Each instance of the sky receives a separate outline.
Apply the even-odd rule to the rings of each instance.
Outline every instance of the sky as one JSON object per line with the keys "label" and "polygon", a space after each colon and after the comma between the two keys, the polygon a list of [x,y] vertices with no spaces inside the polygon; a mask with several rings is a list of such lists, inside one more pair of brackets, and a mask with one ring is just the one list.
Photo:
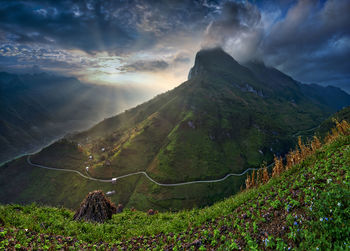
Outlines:
{"label": "sky", "polygon": [[301,82],[350,86],[350,0],[298,0],[243,1],[213,0],[116,0],[112,1],[84,0],[22,0],[1,0],[0,5],[0,71],[19,72],[19,73],[44,71],[77,77],[82,81],[99,84],[130,85],[138,85],[153,89],[159,92],[173,88],[186,80],[189,70],[193,64],[196,52],[203,48],[220,46],[237,60],[242,63],[252,60],[259,60],[284,72]]}

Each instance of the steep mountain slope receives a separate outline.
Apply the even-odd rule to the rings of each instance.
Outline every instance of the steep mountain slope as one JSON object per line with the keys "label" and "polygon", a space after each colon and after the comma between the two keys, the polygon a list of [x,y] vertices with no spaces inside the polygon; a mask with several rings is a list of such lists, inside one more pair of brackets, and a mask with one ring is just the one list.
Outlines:
{"label": "steep mountain slope", "polygon": [[42,207],[34,204],[25,206],[17,205],[0,205],[0,248],[5,249],[21,248],[36,249],[46,249],[50,247],[58,249],[96,249],[101,250],[120,249],[209,250],[306,250],[310,249],[329,250],[349,250],[349,232],[350,160],[350,144],[349,127],[345,136],[341,135],[319,149],[301,163],[284,172],[279,176],[270,179],[267,183],[242,192],[210,207],[175,213],[168,212],[152,215],[127,209],[103,224],[72,221],[74,212],[63,208]]}
{"label": "steep mountain slope", "polygon": [[304,84],[303,83],[302,88],[303,93],[309,97],[317,102],[324,103],[328,106],[332,108],[336,111],[344,107],[349,105],[349,95],[343,91],[339,88],[331,86],[323,87],[316,84]]}
{"label": "steep mountain slope", "polygon": [[44,73],[19,75],[2,72],[0,75],[0,162],[4,161],[19,154],[27,151],[31,151],[71,131],[85,129],[106,117],[116,114],[129,106],[135,105],[140,96],[135,90],[132,96],[129,91],[112,87],[88,85],[80,82],[76,79],[52,75]]}
{"label": "steep mountain slope", "polygon": [[337,87],[343,90],[349,94],[350,94],[350,84],[348,83],[332,83],[331,86]]}
{"label": "steep mountain slope", "polygon": [[[290,79],[265,81],[261,79],[251,70],[239,64],[221,49],[217,48],[198,52],[195,63],[189,74],[189,80],[176,88],[117,116],[105,120],[89,130],[69,137],[63,141],[57,142],[31,158],[31,162],[51,167],[73,169],[85,173],[85,168],[89,165],[89,176],[105,179],[140,171],[144,171],[155,180],[162,183],[175,183],[196,180],[218,179],[229,173],[240,174],[248,168],[259,167],[263,161],[271,162],[274,154],[283,154],[293,146],[295,139],[295,133],[317,126],[329,115],[333,108],[324,103],[316,102],[304,94],[300,85]],[[62,174],[29,166],[24,159],[9,164],[0,171],[0,182],[8,178],[8,172],[13,173],[5,186],[0,186],[0,197],[2,202],[20,202],[39,201],[51,204],[63,204],[69,207],[76,207],[87,192],[86,183],[90,187],[115,190],[112,200],[141,209],[155,208],[161,210],[186,208],[211,204],[217,200],[237,192],[243,183],[245,175],[229,178],[222,182],[171,187],[161,187],[152,183],[143,176],[133,176],[118,180],[116,184],[100,184],[94,181],[80,182],[83,178],[66,173]],[[67,191],[72,191],[74,199],[68,201],[64,199]],[[37,194],[44,182],[47,191]],[[17,183],[26,184],[19,188],[15,187]],[[51,191],[56,191],[55,197]]]}
{"label": "steep mountain slope", "polygon": [[[334,112],[350,104],[350,96],[345,92],[339,88],[333,86],[329,86],[325,87],[315,84],[303,84],[296,81],[287,75],[272,67],[267,67],[264,63],[260,62],[250,62],[245,65],[255,74],[255,76],[266,84],[279,91],[281,91],[281,95],[289,96],[294,99],[295,91],[297,90],[301,91],[303,95],[311,99],[315,102],[321,105],[325,105],[325,109],[329,109]],[[289,87],[294,86],[295,88],[291,90]]]}

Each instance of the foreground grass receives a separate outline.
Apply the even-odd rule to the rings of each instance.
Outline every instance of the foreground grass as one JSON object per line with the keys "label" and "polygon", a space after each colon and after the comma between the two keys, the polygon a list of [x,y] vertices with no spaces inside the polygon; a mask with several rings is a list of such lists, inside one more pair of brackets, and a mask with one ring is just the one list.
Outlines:
{"label": "foreground grass", "polygon": [[140,248],[171,249],[197,249],[201,250],[212,249],[234,249],[243,248],[251,250],[260,249],[271,249],[284,250],[290,248],[297,249],[350,250],[350,211],[349,207],[350,189],[350,136],[341,136],[331,144],[326,145],[305,161],[280,176],[257,188],[250,189],[207,208],[173,213],[161,213],[150,216],[143,212],[127,210],[120,214],[114,215],[111,220],[103,224],[97,224],[73,221],[73,212],[64,208],[55,208],[39,206],[34,204],[26,206],[14,205],[0,206],[0,249],[14,248],[45,249],[59,249],[63,248],[82,249],[104,249],[117,248],[136,249]]}

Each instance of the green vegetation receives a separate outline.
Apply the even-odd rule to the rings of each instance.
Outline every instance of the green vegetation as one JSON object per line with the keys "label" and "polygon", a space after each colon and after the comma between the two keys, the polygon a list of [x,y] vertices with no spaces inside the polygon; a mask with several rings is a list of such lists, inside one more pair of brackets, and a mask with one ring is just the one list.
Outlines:
{"label": "green vegetation", "polygon": [[64,208],[45,207],[34,204],[25,206],[17,205],[0,205],[0,248],[4,249],[21,247],[33,249],[39,248],[46,249],[52,248],[93,249],[125,248],[130,249],[192,249],[205,250],[210,249],[227,250],[242,248],[252,250],[265,249],[284,250],[290,248],[303,250],[307,249],[332,250],[350,250],[350,209],[349,205],[350,187],[350,143],[349,128],[341,127],[336,133],[327,138],[327,143],[301,162],[269,180],[266,184],[254,187],[206,208],[181,211],[176,213],[169,212],[152,215],[127,209],[122,213],[114,215],[111,220],[103,224],[96,224],[72,221],[73,212]]}
{"label": "green vegetation", "polygon": [[[190,79],[176,88],[121,114],[103,121],[87,131],[72,135],[65,140],[53,144],[31,158],[34,163],[52,167],[78,170],[85,173],[85,168],[89,165],[89,174],[97,178],[108,179],[138,171],[145,171],[153,178],[162,183],[172,183],[223,178],[227,173],[241,173],[248,168],[259,167],[265,161],[271,164],[274,154],[282,155],[295,145],[296,141],[294,134],[317,126],[328,116],[332,110],[319,102],[315,102],[304,95],[298,83],[281,73],[271,79],[260,79],[247,68],[239,64],[230,56],[221,50],[199,52]],[[244,183],[245,177],[232,177],[221,183],[211,184],[199,184],[188,186],[167,188],[157,187],[141,176],[118,180],[117,184],[103,184],[84,180],[75,174],[44,170],[29,166],[23,158],[0,168],[0,201],[7,203],[28,203],[36,201],[49,205],[76,208],[89,190],[100,189],[106,192],[112,190],[117,191],[111,198],[116,204],[121,203],[129,208],[134,207],[140,210],[154,209],[159,211],[188,209],[210,205],[237,192]],[[283,85],[272,82],[279,77]]]}
{"label": "green vegetation", "polygon": [[344,120],[350,122],[350,106],[349,106],[342,109],[331,116],[323,122],[322,122],[320,126],[317,130],[316,133],[322,137],[326,136],[329,131],[336,126],[335,120],[340,121]]}

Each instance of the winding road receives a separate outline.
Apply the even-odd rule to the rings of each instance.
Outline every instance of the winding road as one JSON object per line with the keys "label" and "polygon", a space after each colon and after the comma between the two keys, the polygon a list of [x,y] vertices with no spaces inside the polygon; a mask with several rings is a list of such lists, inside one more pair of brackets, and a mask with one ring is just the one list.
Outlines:
{"label": "winding road", "polygon": [[155,184],[168,187],[179,186],[194,184],[203,183],[212,183],[221,182],[232,176],[241,176],[245,174],[249,171],[258,170],[258,168],[249,168],[247,169],[243,172],[239,174],[230,173],[223,177],[223,178],[212,180],[202,180],[185,182],[177,183],[170,183],[166,184],[164,183],[160,183],[151,178],[146,172],[142,171],[132,173],[116,177],[113,177],[113,179],[99,179],[88,176],[87,176],[76,170],[69,169],[65,169],[49,167],[42,165],[32,163],[30,159],[30,154],[27,158],[27,162],[29,165],[49,170],[62,171],[75,173],[86,179],[94,181],[110,183],[116,182],[117,180],[136,175],[143,175],[149,180]]}
{"label": "winding road", "polygon": [[[27,158],[27,163],[32,166],[41,168],[49,170],[60,171],[70,172],[75,173],[86,179],[99,182],[112,183],[117,181],[117,180],[132,176],[139,175],[143,175],[151,182],[160,186],[170,187],[188,185],[192,184],[205,183],[214,183],[221,182],[232,176],[241,176],[245,174],[250,171],[258,170],[258,168],[249,168],[247,169],[243,172],[238,174],[232,173],[230,173],[223,177],[223,178],[211,180],[201,180],[185,182],[177,183],[170,183],[166,184],[164,183],[160,183],[151,178],[146,172],[142,171],[132,173],[116,177],[114,177],[111,179],[100,179],[85,175],[82,173],[76,170],[71,169],[55,168],[33,163],[31,162],[30,157],[32,155],[28,155]],[[320,126],[316,127],[312,128],[305,131],[304,132],[312,131]],[[292,135],[294,137],[300,135],[300,131]],[[271,167],[274,163],[270,163],[267,167]]]}

